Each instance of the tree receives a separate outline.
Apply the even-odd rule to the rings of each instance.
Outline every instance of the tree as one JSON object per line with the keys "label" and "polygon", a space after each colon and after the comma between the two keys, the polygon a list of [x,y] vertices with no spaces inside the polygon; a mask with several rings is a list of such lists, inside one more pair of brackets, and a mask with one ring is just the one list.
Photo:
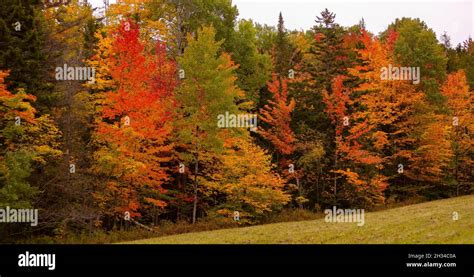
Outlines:
{"label": "tree", "polygon": [[232,6],[232,2],[227,0],[216,0],[212,1],[198,0],[150,0],[146,4],[153,20],[167,22],[170,38],[169,44],[174,57],[182,56],[187,45],[187,33],[195,35],[202,26],[214,26],[216,39],[218,41],[224,40],[223,45],[223,49],[230,51],[231,47],[231,38],[234,33],[234,28],[238,12],[236,5]]}
{"label": "tree", "polygon": [[101,117],[97,121],[97,129],[95,135],[95,140],[99,147],[94,155],[97,172],[108,178],[105,187],[98,191],[95,195],[101,206],[105,215],[122,217],[125,212],[129,212],[131,217],[140,216],[140,208],[146,205],[160,208],[166,206],[166,202],[161,199],[166,192],[161,186],[169,177],[163,164],[170,160],[169,153],[174,146],[168,143],[172,129],[172,117],[173,92],[175,84],[175,66],[166,56],[166,48],[162,43],[158,43],[152,52],[144,48],[144,44],[139,38],[139,30],[138,25],[130,20],[123,22],[115,33],[111,51],[109,71],[115,85],[115,90],[106,92],[102,100]]}
{"label": "tree", "polygon": [[274,55],[274,64],[275,62],[274,70],[280,77],[284,77],[288,76],[288,73],[291,68],[292,63],[291,62],[292,54],[293,50],[289,41],[286,30],[284,24],[283,16],[280,11],[278,21],[276,42],[274,50],[275,54]]}
{"label": "tree", "polygon": [[280,176],[272,171],[274,167],[271,162],[271,156],[267,154],[265,150],[254,144],[248,134],[241,137],[227,139],[225,143],[225,150],[222,154],[221,162],[211,175],[214,177],[210,180],[207,180],[202,183],[208,188],[208,193],[215,199],[217,194],[223,194],[225,198],[219,205],[215,205],[212,212],[213,216],[223,217],[228,220],[231,220],[234,211],[240,211],[240,223],[253,223],[272,212],[278,211],[290,200],[290,196],[283,189],[286,183]]}
{"label": "tree", "polygon": [[282,78],[281,84],[279,78],[274,74],[271,82],[267,83],[269,91],[271,92],[273,97],[265,107],[260,110],[260,119],[265,122],[270,126],[267,130],[261,127],[258,129],[261,136],[270,141],[280,155],[289,155],[293,153],[295,149],[295,138],[290,126],[291,118],[291,113],[295,107],[295,103],[294,99],[288,99],[287,80]]}
{"label": "tree", "polygon": [[421,79],[420,88],[428,95],[428,100],[432,103],[440,105],[441,99],[439,91],[439,86],[445,78],[447,59],[443,47],[439,44],[435,34],[424,22],[419,19],[404,18],[398,19],[388,27],[386,31],[381,34],[382,40],[385,40],[390,33],[394,31],[399,35],[393,47],[394,55],[394,62],[402,66],[419,67]]}
{"label": "tree", "polygon": [[[434,111],[431,105],[427,102],[425,94],[409,81],[388,81],[381,78],[381,69],[390,64],[394,64],[394,49],[397,39],[397,32],[391,32],[383,44],[379,39],[371,37],[364,31],[360,39],[364,47],[358,50],[359,57],[364,63],[349,70],[351,74],[360,78],[363,82],[355,89],[360,96],[361,105],[366,107],[367,111],[369,128],[374,130],[372,137],[374,148],[384,158],[382,163],[383,169],[382,173],[390,179],[390,187],[387,194],[394,198],[402,198],[414,196],[424,189],[424,184],[439,182],[441,169],[446,167],[446,162],[450,154],[447,148],[446,139],[446,129],[440,126],[440,118]],[[434,151],[438,146],[439,150]]]}
{"label": "tree", "polygon": [[[90,110],[93,105],[92,94],[87,83],[94,80],[87,81],[84,77],[94,77],[95,67],[91,67],[84,63],[85,59],[89,58],[95,46],[95,40],[90,38],[99,26],[98,21],[93,14],[94,10],[91,6],[83,1],[72,0],[67,3],[51,2],[45,3],[43,14],[45,21],[46,37],[45,50],[48,54],[48,62],[44,65],[48,70],[49,77],[58,77],[57,70],[66,64],[68,68],[82,68],[86,69],[82,77],[78,76],[67,80],[55,78],[52,88],[47,93],[49,104],[47,112],[54,116],[55,121],[62,134],[61,148],[64,155],[35,177],[44,192],[42,199],[38,204],[43,216],[45,225],[53,234],[61,236],[77,229],[85,228],[92,229],[101,215],[94,201],[92,193],[97,183],[90,171],[92,152],[90,140],[93,130],[92,118]],[[87,69],[91,75],[87,76]]]}
{"label": "tree", "polygon": [[236,86],[234,72],[236,68],[229,55],[224,53],[218,54],[222,42],[215,42],[215,30],[211,27],[204,27],[198,31],[195,37],[188,35],[188,45],[184,52],[183,56],[178,58],[179,67],[185,73],[185,77],[181,82],[176,94],[177,106],[179,114],[175,129],[178,130],[178,140],[186,149],[181,158],[188,164],[194,163],[193,224],[196,220],[199,187],[198,183],[200,157],[209,152],[218,154],[222,152],[225,135],[232,131],[219,128],[217,122],[218,116],[227,112],[231,114],[237,114],[238,108],[234,101],[243,96],[241,90]]}
{"label": "tree", "polygon": [[296,179],[298,192],[297,200],[301,209],[303,204],[306,200],[303,195],[302,187],[299,181],[299,172],[295,171],[294,164],[292,157],[296,148],[296,139],[291,127],[291,114],[295,107],[295,103],[294,99],[289,99],[288,94],[287,83],[287,79],[275,73],[273,75],[272,82],[267,83],[268,89],[272,96],[272,100],[260,110],[260,114],[259,119],[266,123],[267,127],[258,126],[259,134],[265,139],[271,143],[276,159],[278,166],[279,164],[280,173],[288,179]]}
{"label": "tree", "polygon": [[5,84],[5,80],[8,75],[8,72],[0,71],[0,143],[1,147],[0,156],[0,206],[10,206],[16,208],[29,208],[35,203],[36,197],[40,192],[39,187],[32,185],[29,179],[32,173],[45,167],[50,161],[61,157],[62,153],[59,149],[60,132],[49,117],[44,115],[37,117],[36,110],[32,107],[32,103],[36,100],[35,96],[26,93],[23,89],[19,89],[15,95],[9,92]]}
{"label": "tree", "polygon": [[48,62],[51,56],[46,50],[46,38],[48,30],[46,29],[44,16],[42,12],[42,1],[38,0],[7,0],[0,3],[0,69],[10,71],[6,81],[9,90],[14,92],[21,87],[37,97],[37,101],[34,105],[41,110],[47,110],[55,99],[51,97],[51,90],[53,86],[49,72],[51,72],[51,63]]}
{"label": "tree", "polygon": [[441,88],[442,95],[446,98],[449,109],[449,115],[446,121],[450,129],[450,139],[453,155],[452,167],[453,173],[452,172],[456,187],[456,195],[460,195],[460,190],[463,186],[467,188],[468,193],[473,183],[472,175],[469,170],[474,167],[473,154],[473,148],[474,140],[473,136],[474,130],[474,119],[471,110],[471,104],[473,101],[473,96],[469,89],[465,73],[461,70],[448,74],[446,81]]}
{"label": "tree", "polygon": [[469,85],[471,90],[474,89],[474,43],[471,37],[462,43],[458,44],[455,49],[448,49],[448,73],[454,72],[463,69],[465,72],[467,79]]}
{"label": "tree", "polygon": [[[296,104],[292,119],[294,123],[293,128],[301,144],[301,150],[311,147],[317,153],[325,154],[316,162],[306,163],[306,166],[322,166],[318,168],[314,168],[305,171],[305,175],[301,179],[314,180],[321,180],[314,183],[318,188],[312,190],[320,191],[319,187],[328,188],[333,178],[329,172],[334,164],[335,150],[335,127],[328,118],[323,100],[323,90],[332,95],[332,80],[339,75],[347,75],[347,68],[353,63],[348,59],[350,50],[346,48],[344,41],[346,32],[342,27],[335,22],[335,14],[325,9],[316,20],[316,24],[309,33],[311,44],[307,53],[301,53],[302,59],[301,64],[295,64],[296,77],[289,85],[289,94],[295,99]],[[301,151],[299,151],[299,156],[306,155]],[[325,151],[318,151],[320,145]],[[313,200],[320,199],[318,194]],[[323,172],[322,168],[328,169]],[[347,79],[346,84],[351,80]]]}
{"label": "tree", "polygon": [[263,53],[259,53],[256,45],[257,43],[256,30],[251,20],[241,20],[237,23],[238,28],[231,39],[231,46],[230,50],[232,59],[239,66],[235,71],[237,78],[236,83],[245,93],[245,98],[241,101],[248,101],[247,110],[253,110],[260,99],[260,91],[265,85],[266,81],[270,78],[271,68],[271,58],[269,54]]}
{"label": "tree", "polygon": [[[367,113],[359,113],[355,107],[357,100],[350,98],[352,91],[344,88],[343,82],[345,78],[344,76],[339,76],[334,79],[332,94],[328,94],[325,90],[323,93],[323,100],[326,105],[326,111],[335,129],[335,145],[333,173],[334,173],[334,202],[337,203],[338,199],[338,194],[342,195],[343,201],[347,203],[369,206],[383,203],[384,199],[383,192],[388,185],[385,176],[379,174],[380,166],[382,159],[375,153],[371,151],[370,136],[372,131],[368,124]],[[343,191],[338,193],[338,179],[344,177],[347,185],[339,186],[339,189]]]}

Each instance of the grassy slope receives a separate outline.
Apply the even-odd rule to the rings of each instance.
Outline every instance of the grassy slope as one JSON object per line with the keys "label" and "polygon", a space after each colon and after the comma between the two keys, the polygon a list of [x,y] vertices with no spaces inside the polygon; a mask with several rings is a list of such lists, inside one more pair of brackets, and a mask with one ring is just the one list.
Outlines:
{"label": "grassy slope", "polygon": [[[356,223],[327,223],[322,219],[307,221],[280,223],[256,226],[183,234],[129,242],[127,243],[160,244],[244,244],[271,243],[275,244],[304,243],[316,244],[323,243],[334,243],[338,244],[353,243],[396,243],[474,243],[474,195],[472,195],[412,205],[376,212],[365,213],[365,225],[358,227]],[[458,212],[460,220],[454,221],[452,217],[453,212]]]}

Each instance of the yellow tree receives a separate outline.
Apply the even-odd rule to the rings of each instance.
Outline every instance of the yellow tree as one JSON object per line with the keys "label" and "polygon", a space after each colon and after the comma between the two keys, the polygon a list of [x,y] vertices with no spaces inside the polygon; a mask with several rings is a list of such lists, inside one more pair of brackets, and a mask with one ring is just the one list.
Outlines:
{"label": "yellow tree", "polygon": [[212,179],[203,181],[203,185],[207,187],[208,194],[215,197],[220,194],[223,194],[225,198],[219,206],[215,209],[215,213],[229,220],[235,211],[239,211],[242,222],[251,223],[273,211],[279,211],[290,199],[290,195],[283,190],[286,181],[273,171],[275,168],[271,161],[271,156],[264,150],[253,143],[249,134],[236,138],[228,138],[225,143],[225,151],[222,155],[218,167],[214,168],[211,174]]}
{"label": "yellow tree", "polygon": [[32,107],[32,103],[36,100],[35,96],[28,94],[21,88],[14,95],[7,90],[4,81],[8,73],[0,70],[0,174],[0,206],[25,207],[30,206],[30,202],[39,191],[37,187],[31,186],[28,179],[34,168],[43,169],[46,164],[52,160],[59,158],[63,154],[59,149],[60,145],[59,140],[61,135],[54,123],[47,115],[36,117],[36,110]]}
{"label": "yellow tree", "polygon": [[448,75],[446,80],[441,89],[441,93],[446,99],[449,110],[449,116],[445,123],[449,127],[450,135],[450,141],[453,153],[453,176],[457,186],[457,193],[459,196],[461,184],[467,184],[472,186],[473,181],[472,168],[474,168],[474,116],[472,112],[472,103],[474,103],[474,95],[469,89],[464,71],[460,70]]}
{"label": "yellow tree", "polygon": [[361,79],[362,83],[356,89],[361,95],[361,104],[367,108],[358,112],[367,114],[369,128],[374,130],[372,138],[375,149],[383,156],[384,175],[392,179],[392,184],[396,184],[398,192],[405,195],[412,195],[421,186],[407,186],[407,179],[417,182],[422,181],[437,182],[441,180],[443,170],[446,166],[450,156],[449,146],[446,142],[447,134],[447,129],[442,126],[442,116],[436,114],[433,109],[426,100],[425,94],[417,89],[410,81],[392,81],[383,79],[381,74],[389,65],[400,66],[394,62],[393,51],[393,45],[398,37],[394,31],[389,35],[385,43],[371,37],[363,30],[360,40],[364,48],[357,51],[363,63],[349,70],[351,74]]}

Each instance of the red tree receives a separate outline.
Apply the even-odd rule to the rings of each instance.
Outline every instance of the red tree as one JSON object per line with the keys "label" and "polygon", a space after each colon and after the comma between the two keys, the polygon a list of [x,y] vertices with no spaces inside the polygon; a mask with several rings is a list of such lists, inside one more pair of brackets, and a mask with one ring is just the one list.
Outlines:
{"label": "red tree", "polygon": [[169,161],[169,152],[173,149],[168,140],[171,130],[171,126],[173,98],[172,93],[175,86],[175,64],[166,58],[166,47],[161,43],[157,43],[153,53],[144,49],[144,43],[140,42],[138,25],[130,21],[124,21],[121,26],[114,34],[114,40],[111,53],[109,71],[112,78],[115,82],[116,89],[105,93],[101,114],[98,124],[96,135],[98,142],[104,145],[95,155],[99,165],[99,171],[109,176],[109,181],[104,192],[98,196],[108,208],[117,213],[130,212],[132,216],[139,215],[138,210],[142,205],[150,205],[154,207],[163,207],[167,204],[159,198],[167,191],[161,187],[163,182],[169,178],[162,163]]}

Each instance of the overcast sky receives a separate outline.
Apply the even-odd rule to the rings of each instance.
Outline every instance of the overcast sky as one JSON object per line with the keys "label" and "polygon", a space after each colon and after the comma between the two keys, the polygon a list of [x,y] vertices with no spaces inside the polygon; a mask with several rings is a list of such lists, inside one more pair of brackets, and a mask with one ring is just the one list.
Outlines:
{"label": "overcast sky", "polygon": [[[435,1],[419,0],[380,0],[376,1],[372,0],[280,0],[276,1],[268,0],[233,0],[239,11],[239,18],[251,19],[256,22],[269,25],[276,25],[279,11],[283,14],[286,28],[291,29],[306,30],[312,27],[317,16],[325,7],[336,14],[336,22],[344,26],[350,26],[358,23],[361,18],[365,20],[367,29],[376,34],[386,29],[387,26],[397,18],[406,17],[417,17],[426,22],[428,26],[434,30],[438,39],[445,30],[450,35],[453,46],[474,35],[474,7],[473,0]],[[95,7],[103,5],[103,0],[89,0]],[[111,4],[116,1],[110,0]]]}

